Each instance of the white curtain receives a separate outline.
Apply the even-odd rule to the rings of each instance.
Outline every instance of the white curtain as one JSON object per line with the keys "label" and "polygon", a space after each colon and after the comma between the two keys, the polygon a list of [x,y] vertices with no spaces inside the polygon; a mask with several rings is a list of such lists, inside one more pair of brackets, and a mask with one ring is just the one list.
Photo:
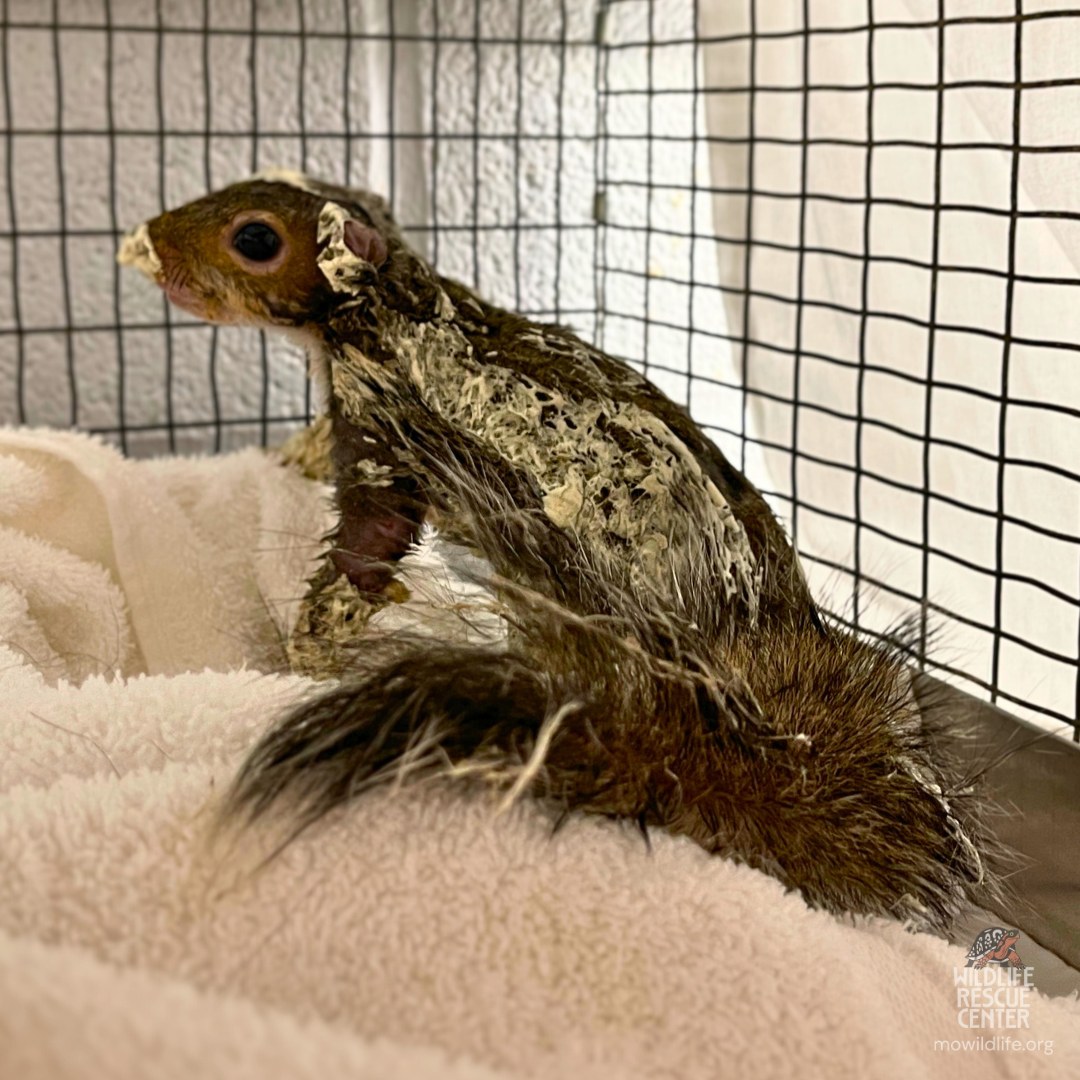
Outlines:
{"label": "white curtain", "polygon": [[[815,585],[843,605],[860,570],[860,623],[878,629],[924,596],[945,611],[937,658],[982,683],[998,682],[1005,707],[1033,718],[1076,714],[1080,548],[1080,152],[1080,14],[1025,0],[1018,30],[1015,4],[981,0],[945,2],[941,29],[938,2],[811,2],[807,35],[802,1],[711,0],[700,11],[717,246],[730,326],[771,488],[807,556]],[[1018,33],[1021,92],[1014,90]],[[995,659],[994,625],[1002,630]]]}

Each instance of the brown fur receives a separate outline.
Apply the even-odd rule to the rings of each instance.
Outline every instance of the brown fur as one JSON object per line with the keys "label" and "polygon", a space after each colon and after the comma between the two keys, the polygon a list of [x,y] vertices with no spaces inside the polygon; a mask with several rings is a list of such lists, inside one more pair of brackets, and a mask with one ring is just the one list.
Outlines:
{"label": "brown fur", "polygon": [[[486,557],[511,631],[506,648],[356,637],[336,644],[327,667],[353,669],[348,682],[280,722],[254,751],[228,798],[227,813],[251,821],[285,805],[299,831],[378,782],[447,774],[494,786],[512,798],[528,792],[562,807],[663,827],[769,872],[819,906],[836,911],[889,914],[943,927],[966,899],[994,888],[986,836],[968,780],[947,760],[933,734],[938,718],[918,714],[900,656],[821,625],[792,548],[762,498],[681,409],[633,371],[557,327],[542,327],[488,304],[435,272],[403,244],[379,199],[308,182],[305,189],[261,181],[236,186],[148,224],[168,282],[180,273],[191,291],[206,283],[201,305],[227,321],[260,320],[293,327],[313,343],[332,373],[330,420],[341,523],[310,602],[314,608],[335,589],[376,600],[425,514]],[[273,291],[234,268],[221,283],[220,236],[249,199],[300,231]],[[330,293],[304,260],[315,258],[306,240],[326,199],[380,234],[379,267],[360,262],[350,290]],[[176,240],[183,221],[188,249]]]}

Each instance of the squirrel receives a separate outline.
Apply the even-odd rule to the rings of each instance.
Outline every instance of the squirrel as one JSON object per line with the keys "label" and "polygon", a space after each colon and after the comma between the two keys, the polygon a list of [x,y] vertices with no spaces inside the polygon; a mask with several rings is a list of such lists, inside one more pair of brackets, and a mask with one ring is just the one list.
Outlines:
{"label": "squirrel", "polygon": [[[249,824],[284,810],[293,836],[376,785],[441,775],[495,787],[506,806],[529,794],[562,811],[592,813],[668,830],[771,874],[813,906],[839,913],[881,914],[942,931],[969,902],[984,902],[1000,889],[995,847],[974,780],[944,750],[947,710],[916,706],[901,647],[868,643],[821,618],[791,542],[759,491],[723,455],[685,411],[635,370],[559,326],[540,324],[496,306],[438,272],[406,244],[383,198],[277,169],[221,190],[144,222],[125,239],[118,258],[147,272],[174,304],[208,321],[279,329],[304,344],[326,407],[317,438],[330,458],[339,520],[326,559],[313,579],[291,656],[294,669],[342,681],[278,721],[251,752],[223,803],[227,820]],[[365,615],[394,596],[394,568],[427,522],[484,557],[508,633],[505,642],[412,641],[363,633]]]}

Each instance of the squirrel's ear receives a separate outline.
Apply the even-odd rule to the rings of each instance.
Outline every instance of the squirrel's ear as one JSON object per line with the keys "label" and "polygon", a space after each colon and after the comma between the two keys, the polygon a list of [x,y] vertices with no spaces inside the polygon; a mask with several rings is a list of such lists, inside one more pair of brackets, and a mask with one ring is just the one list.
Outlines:
{"label": "squirrel's ear", "polygon": [[385,239],[377,229],[353,216],[341,205],[328,200],[319,215],[317,240],[322,248],[318,256],[318,266],[334,291],[348,293],[354,292],[358,286],[371,279],[388,258],[388,247]]}
{"label": "squirrel's ear", "polygon": [[378,268],[384,264],[388,255],[387,245],[384,239],[376,229],[353,218],[344,221],[343,236],[345,245],[354,255]]}

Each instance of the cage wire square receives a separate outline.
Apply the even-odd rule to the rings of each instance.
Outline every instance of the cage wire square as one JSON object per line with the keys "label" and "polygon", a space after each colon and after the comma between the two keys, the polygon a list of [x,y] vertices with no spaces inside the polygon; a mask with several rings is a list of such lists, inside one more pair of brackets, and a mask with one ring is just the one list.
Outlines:
{"label": "cage wire square", "polygon": [[995,0],[780,5],[751,0],[532,0],[3,0],[0,9],[0,177],[0,420],[93,430],[134,455],[211,452],[282,441],[312,413],[302,359],[292,346],[249,330],[207,328],[168,308],[150,284],[118,272],[111,255],[123,230],[146,216],[272,164],[386,192],[410,240],[446,273],[478,287],[494,301],[563,324],[638,367],[689,410],[768,497],[795,536],[812,580],[840,621],[880,635],[905,613],[942,628],[932,653],[919,632],[910,646],[917,663],[1050,728],[1075,727],[1080,688],[1080,392],[1076,252],[1080,238],[1075,176],[1080,120],[1076,13]]}

